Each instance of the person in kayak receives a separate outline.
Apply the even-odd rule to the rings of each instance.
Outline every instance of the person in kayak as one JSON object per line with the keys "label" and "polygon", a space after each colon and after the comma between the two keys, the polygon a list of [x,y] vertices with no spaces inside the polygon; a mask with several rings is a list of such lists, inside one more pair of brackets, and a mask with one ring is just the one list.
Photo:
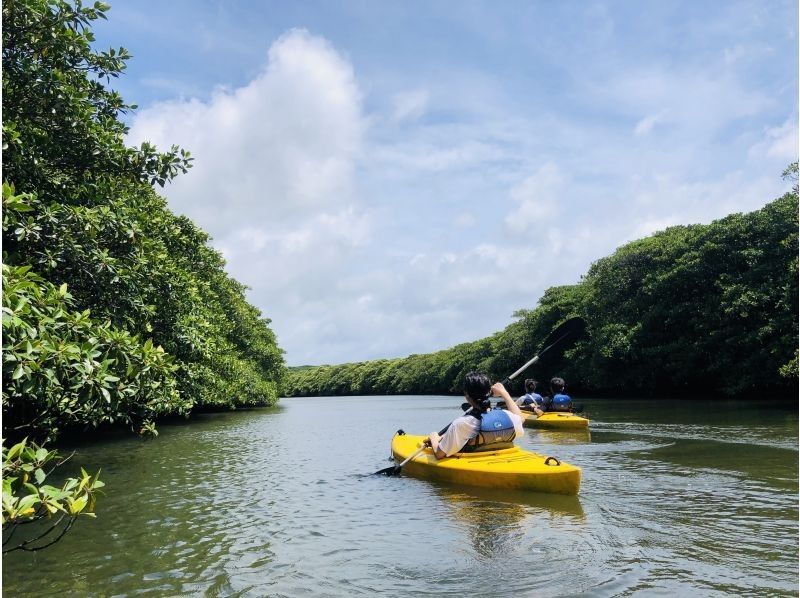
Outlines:
{"label": "person in kayak", "polygon": [[[471,407],[470,411],[453,421],[441,437],[436,431],[429,434],[429,441],[434,454],[439,459],[445,458],[463,450],[479,450],[494,446],[498,448],[507,446],[523,434],[521,411],[501,382],[492,385],[488,377],[482,373],[470,372],[465,376],[464,387],[464,395]],[[501,396],[505,402],[505,409],[491,409],[491,396]]]}
{"label": "person in kayak", "polygon": [[572,411],[572,398],[564,392],[566,385],[565,381],[559,377],[553,377],[550,382],[551,396],[544,399],[543,411],[560,412],[567,412]]}
{"label": "person in kayak", "polygon": [[542,415],[543,398],[541,395],[535,392],[538,384],[537,380],[531,379],[525,379],[525,386],[526,394],[516,400],[516,404],[524,411],[530,411],[534,412],[538,415]]}

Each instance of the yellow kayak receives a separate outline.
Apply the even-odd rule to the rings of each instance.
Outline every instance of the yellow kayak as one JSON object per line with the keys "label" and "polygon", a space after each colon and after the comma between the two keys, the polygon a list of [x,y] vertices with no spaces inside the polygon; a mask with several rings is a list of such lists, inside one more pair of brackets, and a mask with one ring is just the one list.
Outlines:
{"label": "yellow kayak", "polygon": [[[493,451],[461,453],[442,459],[437,459],[429,447],[405,465],[402,472],[413,476],[463,485],[522,490],[569,495],[576,495],[580,489],[581,469],[572,465],[561,462],[554,457],[549,457],[523,450],[517,446]],[[392,441],[392,453],[395,460],[400,463],[419,449],[426,437],[414,435],[395,435]]]}
{"label": "yellow kayak", "polygon": [[528,412],[521,410],[523,418],[523,425],[527,427],[558,430],[567,429],[584,429],[588,428],[589,420],[575,414],[566,412],[546,412],[541,416],[537,417],[534,413]]}

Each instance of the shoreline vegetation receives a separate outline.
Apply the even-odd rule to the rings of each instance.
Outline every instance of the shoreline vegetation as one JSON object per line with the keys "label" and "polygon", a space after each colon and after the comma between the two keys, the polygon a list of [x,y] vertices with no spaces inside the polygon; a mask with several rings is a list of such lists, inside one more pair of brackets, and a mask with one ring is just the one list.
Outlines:
{"label": "shoreline vegetation", "polygon": [[109,10],[109,5],[21,0],[3,6],[3,343],[3,436],[53,442],[61,430],[123,424],[140,433],[153,433],[156,418],[190,413],[194,409],[221,409],[275,404],[286,365],[268,319],[245,299],[246,287],[227,275],[223,256],[209,245],[210,237],[187,218],[173,214],[155,189],[191,168],[193,158],[177,145],[162,153],[149,143],[127,148],[123,139],[128,130],[121,118],[136,106],[126,103],[108,84],[123,73],[130,55],[124,48],[93,50],[91,25]]}
{"label": "shoreline vegetation", "polygon": [[[125,48],[93,49],[92,23],[107,16],[109,4],[38,0],[15,0],[2,6],[3,210],[3,551],[44,549],[70,529],[78,517],[94,516],[95,492],[103,485],[95,474],[68,479],[60,489],[48,484],[48,476],[66,460],[41,445],[54,443],[62,431],[93,431],[122,426],[142,436],[155,436],[158,418],[189,415],[193,410],[275,405],[285,370],[283,354],[267,319],[245,299],[246,287],[227,275],[223,256],[209,245],[210,237],[187,218],[173,214],[155,188],[188,171],[194,158],[176,145],[162,152],[149,143],[127,148],[124,115],[135,108],[109,86],[123,73],[130,55]],[[54,522],[42,537],[26,536],[25,524],[40,520]]]}
{"label": "shoreline vegetation", "polygon": [[797,401],[798,391],[798,166],[795,162],[784,171],[783,176],[794,183],[792,190],[758,210],[745,214],[733,214],[706,225],[675,226],[619,247],[612,255],[596,261],[578,284],[548,288],[534,309],[515,312],[516,321],[492,336],[428,354],[335,365],[290,367],[282,388],[285,397],[414,394],[457,394],[465,372],[478,369],[498,380],[536,353],[537,345],[559,323],[572,316],[582,316],[588,324],[587,334],[568,350],[544,356],[538,364],[515,381],[512,394],[522,394],[521,379],[532,376],[544,382],[556,374],[567,380],[570,391],[600,397],[694,397]]}

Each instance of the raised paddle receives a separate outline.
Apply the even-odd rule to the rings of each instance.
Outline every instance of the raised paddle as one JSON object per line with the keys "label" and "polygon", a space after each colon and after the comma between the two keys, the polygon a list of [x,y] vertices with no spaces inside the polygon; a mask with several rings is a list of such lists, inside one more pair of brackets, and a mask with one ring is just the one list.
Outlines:
{"label": "raised paddle", "polygon": [[504,386],[511,382],[517,376],[529,367],[537,362],[542,355],[554,346],[568,338],[576,338],[585,331],[586,324],[582,317],[574,317],[565,321],[551,332],[543,344],[545,347],[536,355],[503,381]]}
{"label": "raised paddle", "polygon": [[[512,380],[526,369],[538,361],[540,356],[557,344],[568,338],[574,338],[581,334],[585,329],[586,323],[581,317],[574,317],[565,321],[550,333],[544,343],[545,347],[535,356],[512,374],[506,378],[502,382],[504,386],[508,385]],[[379,470],[373,475],[397,476],[401,471],[403,466],[423,452],[430,445],[430,441],[426,440],[422,444],[419,449],[399,464]],[[450,425],[450,423],[439,432],[440,437],[446,432]]]}

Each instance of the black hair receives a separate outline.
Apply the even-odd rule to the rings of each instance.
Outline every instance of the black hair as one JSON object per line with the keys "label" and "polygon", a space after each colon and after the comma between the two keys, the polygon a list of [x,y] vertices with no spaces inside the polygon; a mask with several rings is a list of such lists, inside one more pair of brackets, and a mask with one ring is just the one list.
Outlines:
{"label": "black hair", "polygon": [[535,379],[526,379],[524,383],[525,389],[528,392],[533,392],[536,390],[538,383]]}
{"label": "black hair", "polygon": [[489,378],[484,374],[477,372],[470,372],[466,374],[464,381],[464,394],[480,405],[481,411],[484,412],[490,407],[491,403],[489,396],[491,389],[491,383]]}
{"label": "black hair", "polygon": [[565,381],[559,377],[553,377],[550,382],[551,391],[556,392],[563,392],[566,385]]}

